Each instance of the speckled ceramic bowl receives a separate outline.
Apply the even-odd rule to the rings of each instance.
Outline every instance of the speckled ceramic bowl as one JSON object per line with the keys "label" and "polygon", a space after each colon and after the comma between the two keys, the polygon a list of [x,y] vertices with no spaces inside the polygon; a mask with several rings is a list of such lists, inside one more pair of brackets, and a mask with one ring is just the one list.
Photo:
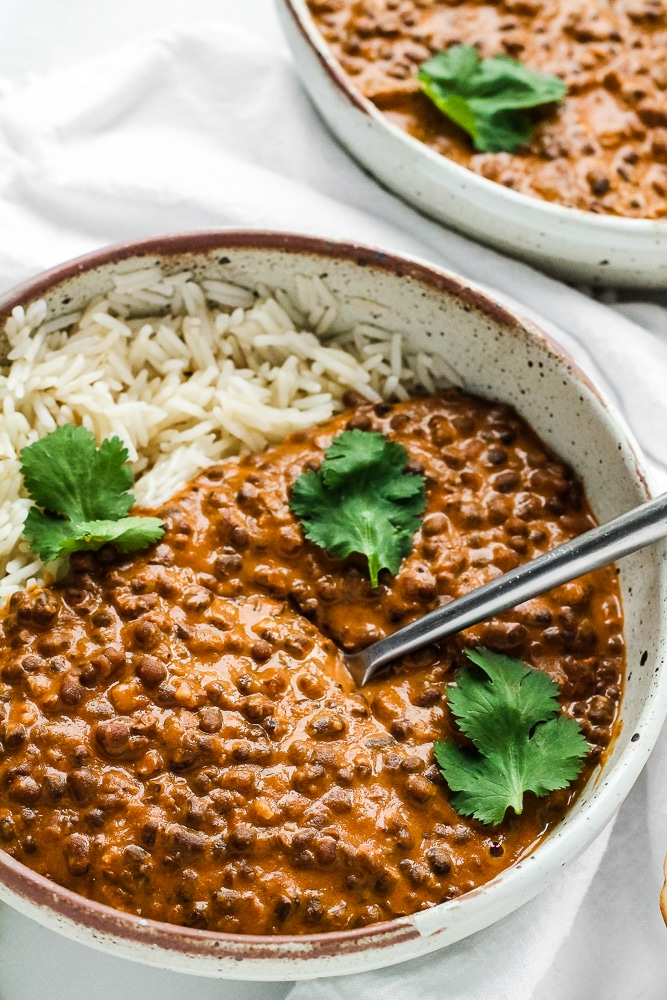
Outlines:
{"label": "speckled ceramic bowl", "polygon": [[667,220],[642,220],[595,214],[562,206],[516,192],[487,179],[446,158],[391,123],[356,87],[338,63],[309,13],[305,0],[276,0],[279,16],[303,83],[319,112],[348,151],[386,186],[430,216],[503,251],[567,279],[603,285],[667,288]]}
{"label": "speckled ceramic bowl", "polygon": [[[342,304],[360,298],[384,305],[383,325],[403,331],[411,345],[444,354],[469,391],[513,404],[551,447],[576,468],[599,520],[607,520],[644,500],[649,492],[640,459],[623,423],[571,360],[532,323],[454,276],[421,263],[362,247],[281,234],[223,232],[182,235],[103,250],[44,274],[2,298],[0,316],[6,316],[14,306],[46,297],[49,319],[79,308],[95,295],[109,291],[113,273],[131,262],[162,265],[168,272],[188,268],[198,277],[216,277],[251,288],[258,284],[294,291],[297,276],[323,275]],[[354,930],[292,938],[227,935],[148,921],[90,901],[39,876],[0,850],[0,897],[11,906],[71,938],[130,959],[179,971],[230,978],[290,980],[356,972],[382,967],[434,951],[494,923],[536,894],[603,829],[631,788],[648,757],[667,713],[667,681],[665,667],[667,565],[661,545],[624,559],[621,569],[628,650],[628,678],[622,706],[622,730],[600,773],[592,779],[567,816],[529,858],[473,892],[418,914]]]}

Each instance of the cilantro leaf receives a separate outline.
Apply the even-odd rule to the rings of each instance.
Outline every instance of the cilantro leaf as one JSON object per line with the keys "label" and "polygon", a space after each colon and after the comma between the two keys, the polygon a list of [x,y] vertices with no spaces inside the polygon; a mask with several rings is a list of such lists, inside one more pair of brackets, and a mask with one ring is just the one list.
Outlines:
{"label": "cilantro leaf", "polygon": [[104,440],[98,450],[94,435],[83,426],[65,425],[21,451],[22,472],[25,486],[34,502],[44,509],[66,516],[74,521],[92,520],[108,518],[115,519],[125,516],[134,502],[134,497],[128,492],[133,482],[133,472],[127,464],[128,452],[119,437]]}
{"label": "cilantro leaf", "polygon": [[35,506],[29,509],[22,533],[30,540],[30,548],[46,563],[58,558],[67,542],[72,537],[73,523],[69,520],[58,518],[51,514],[39,511]]}
{"label": "cilantro leaf", "polygon": [[419,528],[426,503],[423,477],[405,472],[409,457],[402,445],[388,440],[379,433],[355,429],[338,434],[327,450],[319,473],[309,469],[296,480],[290,502],[291,509],[301,521],[305,537],[333,555],[344,558],[355,552],[367,556],[372,587],[377,587],[379,571],[385,568],[395,575],[401,562],[411,551],[414,532]]}
{"label": "cilantro leaf", "polygon": [[510,806],[518,814],[522,813],[524,792],[531,791],[538,796],[567,786],[579,775],[588,747],[578,723],[560,714],[557,685],[547,674],[518,660],[480,648],[466,652],[487,677],[469,670],[461,671],[449,693],[449,706],[462,731],[472,742],[474,749],[461,748],[451,741],[436,741],[434,748],[435,757],[452,792],[452,804],[462,815],[470,815],[484,823],[499,824]]}
{"label": "cilantro leaf", "polygon": [[24,527],[24,533],[30,540],[32,549],[46,562],[82,549],[96,550],[112,541],[122,553],[144,548],[161,537],[164,531],[162,521],[152,517],[125,517],[135,500],[129,491],[133,481],[132,471],[127,463],[128,451],[117,436],[104,440],[98,449],[93,433],[82,427],[66,425],[23,449],[20,455],[25,486],[36,506],[30,509]]}
{"label": "cilantro leaf", "polygon": [[559,78],[533,70],[504,55],[482,60],[474,46],[458,44],[426,61],[419,66],[418,80],[423,91],[442,112],[472,137],[475,149],[482,152],[515,151],[531,138],[531,120],[523,113],[526,109],[561,101],[566,94],[566,84]]}

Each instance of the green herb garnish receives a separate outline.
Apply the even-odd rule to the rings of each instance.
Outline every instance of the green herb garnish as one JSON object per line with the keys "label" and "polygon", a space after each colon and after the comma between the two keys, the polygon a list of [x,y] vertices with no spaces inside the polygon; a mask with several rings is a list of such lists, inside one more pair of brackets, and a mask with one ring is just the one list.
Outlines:
{"label": "green herb garnish", "polygon": [[380,433],[354,429],[337,435],[327,450],[320,471],[306,471],[296,480],[290,503],[291,510],[300,518],[306,538],[333,555],[344,558],[355,552],[367,556],[372,587],[377,587],[379,571],[385,568],[395,575],[402,560],[411,551],[414,532],[419,528],[426,503],[423,476],[405,472],[410,457],[402,445],[388,440]]}
{"label": "green herb garnish", "polygon": [[529,140],[531,133],[531,121],[523,110],[562,100],[566,92],[566,85],[560,78],[535,71],[508,57],[500,56],[482,60],[474,46],[458,44],[426,61],[419,66],[418,80],[422,89],[441,111],[470,135],[476,150],[484,152],[506,151],[512,153]]}
{"label": "green herb garnish", "polygon": [[522,813],[524,792],[531,791],[538,796],[566,787],[579,775],[588,747],[577,721],[564,716],[557,698],[558,686],[547,674],[518,660],[479,648],[467,651],[468,657],[482,669],[486,678],[471,670],[462,670],[448,693],[449,706],[462,731],[473,743],[475,750],[460,749],[453,741],[436,741],[434,752],[442,773],[453,793],[451,801],[457,811],[488,824],[500,824],[509,806],[518,814]]}
{"label": "green herb garnish", "polygon": [[30,509],[24,527],[24,533],[31,543],[31,549],[45,562],[79,550],[97,550],[108,543],[114,543],[122,553],[140,550],[161,538],[164,532],[163,521],[153,517],[125,517],[134,502],[134,496],[128,492],[134,477],[128,462],[128,451],[118,437],[106,438],[98,449],[94,435],[83,427],[65,425],[22,450],[20,456],[25,487],[36,506]]}

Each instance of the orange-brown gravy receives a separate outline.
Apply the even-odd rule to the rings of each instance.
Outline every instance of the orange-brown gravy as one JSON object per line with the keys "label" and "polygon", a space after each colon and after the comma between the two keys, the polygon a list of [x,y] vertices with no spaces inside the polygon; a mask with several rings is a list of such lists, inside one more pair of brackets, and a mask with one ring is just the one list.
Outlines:
{"label": "orange-brown gravy", "polygon": [[[595,523],[575,476],[509,408],[452,391],[434,398],[358,407],[264,452],[210,468],[158,511],[168,526],[162,542],[137,558],[118,557],[112,549],[75,555],[61,584],[16,593],[1,618],[5,641],[0,653],[0,846],[30,868],[88,897],[143,917],[227,932],[300,934],[355,927],[427,908],[477,887],[526,855],[560,818],[612,739],[624,668],[621,604],[614,568],[600,570],[405,661],[358,692],[341,666],[339,648],[353,650],[591,527]],[[479,643],[524,659],[557,680],[565,713],[578,719],[591,746],[580,785],[539,800],[528,794],[524,812],[492,828],[456,814],[433,759],[432,742],[452,733],[445,688],[468,663],[462,649]],[[288,505],[291,487],[305,467],[317,467],[332,437],[347,427],[378,430],[407,447],[412,470],[424,473],[429,505],[413,549],[394,578],[386,570],[373,591],[362,562],[335,560],[305,541]]]}
{"label": "orange-brown gravy", "polygon": [[[654,219],[667,217],[667,0],[498,0],[308,0],[317,25],[356,87],[396,124],[437,151],[489,179],[526,194],[595,213]],[[561,77],[569,88],[562,106],[533,113],[535,125],[531,141],[516,153],[476,153],[468,136],[441,113],[420,91],[416,78],[419,63],[456,43],[475,44],[484,58],[506,54],[537,70]]]}

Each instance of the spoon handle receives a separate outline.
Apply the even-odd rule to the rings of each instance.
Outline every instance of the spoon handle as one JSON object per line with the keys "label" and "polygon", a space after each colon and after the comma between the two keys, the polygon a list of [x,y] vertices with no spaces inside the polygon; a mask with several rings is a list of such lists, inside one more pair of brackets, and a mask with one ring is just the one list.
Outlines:
{"label": "spoon handle", "polygon": [[656,541],[667,534],[667,492],[654,499],[547,552],[486,584],[431,612],[359,652],[345,656],[346,665],[359,687],[368,682],[383,665],[399,656],[456,633],[593,570],[611,563]]}

